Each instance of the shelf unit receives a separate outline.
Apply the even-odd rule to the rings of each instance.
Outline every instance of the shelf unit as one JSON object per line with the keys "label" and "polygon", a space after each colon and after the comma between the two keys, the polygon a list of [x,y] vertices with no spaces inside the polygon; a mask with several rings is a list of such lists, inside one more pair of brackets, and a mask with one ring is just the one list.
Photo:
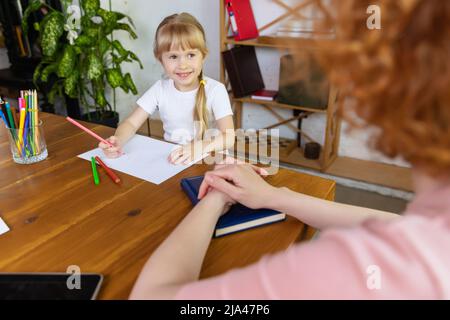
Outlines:
{"label": "shelf unit", "polygon": [[[321,152],[318,160],[312,160],[304,158],[302,149],[297,146],[297,141],[284,139],[280,145],[280,162],[288,163],[322,171],[324,171],[337,159],[340,134],[341,120],[337,112],[337,89],[330,85],[327,108],[324,110],[280,103],[276,101],[255,100],[248,97],[234,98],[230,92],[230,97],[234,110],[236,128],[242,128],[242,115],[244,104],[249,103],[259,105],[264,108],[277,118],[278,122],[262,129],[270,129],[282,125],[286,125],[294,131],[302,135],[307,140],[316,142],[304,132],[293,125],[290,122],[310,114],[317,113],[326,115],[325,137],[323,145],[321,142]],[[240,45],[271,48],[281,50],[317,50],[317,41],[323,43],[333,41],[328,39],[320,40],[304,39],[283,37],[265,36],[260,36],[256,39],[252,39],[243,41],[237,41],[228,35],[230,26],[224,0],[220,0],[220,48],[221,52],[227,50],[236,45]],[[294,5],[290,6],[279,0],[271,0],[276,4],[284,8],[287,12],[271,21],[259,29],[259,33],[271,26],[290,16],[301,16],[299,11],[310,5],[314,4],[315,0],[303,0]],[[302,115],[285,119],[273,109],[273,107],[304,111],[306,112]],[[221,55],[220,60],[220,79],[229,89],[230,85],[226,72],[222,57]],[[252,156],[247,153],[246,156]]]}

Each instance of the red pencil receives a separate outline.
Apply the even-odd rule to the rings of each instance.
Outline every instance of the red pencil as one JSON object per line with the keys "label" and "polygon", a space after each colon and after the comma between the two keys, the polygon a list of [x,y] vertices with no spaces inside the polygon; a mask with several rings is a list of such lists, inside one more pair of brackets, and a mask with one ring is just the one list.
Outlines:
{"label": "red pencil", "polygon": [[95,156],[96,161],[102,166],[110,178],[117,184],[121,182],[120,178],[97,156]]}

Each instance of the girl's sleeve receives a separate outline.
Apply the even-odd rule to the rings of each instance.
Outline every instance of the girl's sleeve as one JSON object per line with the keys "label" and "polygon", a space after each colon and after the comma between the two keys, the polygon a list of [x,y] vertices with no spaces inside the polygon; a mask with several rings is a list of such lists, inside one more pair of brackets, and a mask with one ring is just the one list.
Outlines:
{"label": "girl's sleeve", "polygon": [[138,99],[136,103],[149,114],[151,114],[156,110],[159,105],[160,99],[161,101],[162,87],[161,80],[159,80]]}
{"label": "girl's sleeve", "polygon": [[226,116],[233,115],[233,114],[228,93],[225,87],[221,82],[214,90],[212,98],[212,109],[214,116],[215,120],[221,119],[222,118]]}

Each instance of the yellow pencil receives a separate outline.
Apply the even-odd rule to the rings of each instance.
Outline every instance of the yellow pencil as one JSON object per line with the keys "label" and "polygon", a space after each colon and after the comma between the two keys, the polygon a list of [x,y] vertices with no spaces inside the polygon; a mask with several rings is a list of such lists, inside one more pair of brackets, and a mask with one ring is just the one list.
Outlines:
{"label": "yellow pencil", "polygon": [[37,153],[40,154],[39,135],[39,131],[38,120],[39,122],[38,115],[38,102],[37,91],[35,90],[33,90],[33,107],[34,113],[32,113],[32,114],[34,118],[35,132],[34,137],[35,145],[37,149]]}
{"label": "yellow pencil", "polygon": [[25,116],[26,109],[24,106],[24,100],[23,98],[19,98],[20,117],[19,126],[19,144],[22,148],[23,140],[23,132],[24,128]]}

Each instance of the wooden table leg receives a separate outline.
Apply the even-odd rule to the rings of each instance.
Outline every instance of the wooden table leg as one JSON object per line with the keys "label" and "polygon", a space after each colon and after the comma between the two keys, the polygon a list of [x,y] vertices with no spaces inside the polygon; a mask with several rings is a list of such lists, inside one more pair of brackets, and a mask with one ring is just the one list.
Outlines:
{"label": "wooden table leg", "polygon": [[242,109],[243,103],[239,101],[235,101],[234,103],[235,121],[235,129],[242,128]]}

